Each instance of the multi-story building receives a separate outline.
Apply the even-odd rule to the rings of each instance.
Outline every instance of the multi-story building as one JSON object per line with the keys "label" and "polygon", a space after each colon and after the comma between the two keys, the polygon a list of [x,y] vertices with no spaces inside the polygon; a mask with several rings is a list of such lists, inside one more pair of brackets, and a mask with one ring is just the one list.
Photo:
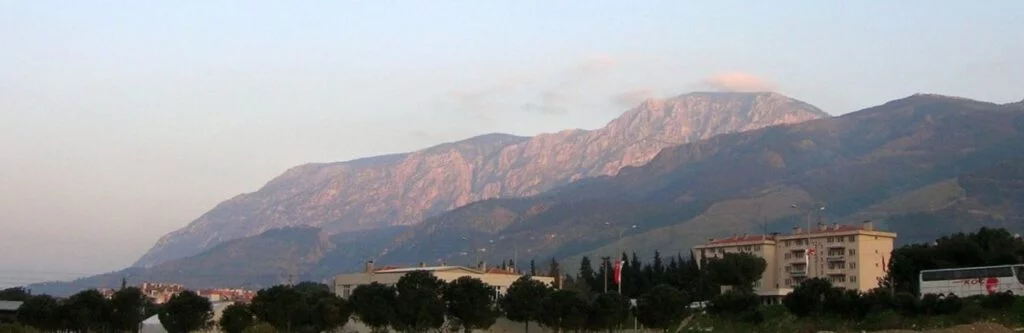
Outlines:
{"label": "multi-story building", "polygon": [[823,278],[829,280],[833,285],[854,290],[866,291],[878,287],[880,278],[884,277],[887,263],[894,246],[895,233],[876,230],[872,222],[868,221],[859,226],[820,224],[810,230],[795,227],[790,235],[775,234],[750,236],[744,235],[721,239],[711,239],[706,243],[693,248],[694,257],[709,260],[722,257],[726,253],[749,253],[765,259],[767,265],[761,279],[755,283],[754,290],[768,301],[774,301],[788,293],[803,280],[810,278]]}
{"label": "multi-story building", "polygon": [[[363,272],[338,275],[334,277],[332,286],[336,294],[341,297],[347,299],[356,287],[375,282],[387,285],[395,285],[401,277],[408,273],[415,271],[426,271],[445,282],[451,282],[461,277],[468,276],[479,279],[486,284],[495,288],[496,295],[503,295],[511,284],[522,276],[510,270],[497,268],[487,269],[485,265],[474,268],[459,266],[426,266],[422,264],[417,267],[411,267],[401,268],[389,267],[377,269],[372,261],[366,264],[366,268]],[[554,277],[538,276],[531,276],[532,279],[537,280],[549,285],[553,285]]]}

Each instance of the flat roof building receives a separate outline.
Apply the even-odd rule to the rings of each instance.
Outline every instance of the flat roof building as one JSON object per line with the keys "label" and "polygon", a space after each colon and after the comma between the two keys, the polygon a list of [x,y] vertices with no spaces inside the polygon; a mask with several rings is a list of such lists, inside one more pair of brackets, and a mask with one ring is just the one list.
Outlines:
{"label": "flat roof building", "polygon": [[696,258],[709,260],[722,257],[726,253],[749,253],[765,259],[767,265],[761,279],[754,284],[755,292],[765,298],[767,302],[774,302],[788,293],[803,280],[810,278],[825,278],[835,286],[854,290],[867,291],[879,286],[879,279],[885,276],[886,265],[893,250],[897,233],[875,230],[873,222],[867,221],[858,226],[818,224],[816,228],[807,231],[797,227],[789,235],[745,235],[722,239],[710,239],[707,243],[693,247],[693,253]]}
{"label": "flat roof building", "polygon": [[[356,287],[375,282],[387,285],[395,285],[401,277],[408,273],[415,271],[427,271],[439,279],[447,283],[465,276],[477,278],[486,284],[495,288],[496,295],[503,295],[511,285],[514,282],[522,276],[509,269],[493,268],[487,269],[485,265],[475,268],[460,266],[426,266],[422,264],[418,267],[409,267],[401,268],[389,267],[377,269],[372,261],[367,263],[366,268],[363,272],[337,275],[333,278],[332,289],[340,297],[347,299]],[[531,278],[552,286],[555,278],[544,276],[532,276]]]}

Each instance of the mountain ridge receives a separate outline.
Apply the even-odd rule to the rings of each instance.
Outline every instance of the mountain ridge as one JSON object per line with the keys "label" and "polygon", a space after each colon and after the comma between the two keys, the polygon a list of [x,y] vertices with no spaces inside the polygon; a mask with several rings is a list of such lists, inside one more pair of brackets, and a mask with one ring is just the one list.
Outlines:
{"label": "mountain ridge", "polygon": [[486,134],[463,140],[436,145],[419,151],[358,159],[348,162],[306,164],[291,168],[255,192],[245,193],[223,202],[182,228],[164,236],[134,266],[150,266],[163,261],[191,256],[224,241],[258,234],[274,228],[294,226],[317,226],[332,234],[392,225],[412,225],[430,217],[475,201],[501,197],[514,197],[531,195],[587,177],[613,174],[625,166],[643,164],[664,147],[732,132],[826,117],[827,113],[807,103],[774,93],[703,93],[685,94],[662,100],[648,100],[596,130],[570,130],[527,137],[504,134]]}
{"label": "mountain ridge", "polygon": [[[937,231],[946,233],[989,225],[1024,231],[1024,209],[1011,204],[1024,198],[1024,184],[1020,181],[1024,152],[1024,106],[1009,106],[969,100],[922,96],[900,99],[841,116],[721,135],[661,150],[653,159],[639,167],[624,168],[617,175],[589,178],[530,196],[478,201],[429,218],[420,224],[364,234],[340,234],[328,237],[335,249],[324,253],[318,262],[305,261],[300,276],[314,280],[357,269],[366,259],[388,264],[443,263],[472,265],[475,255],[492,262],[517,258],[522,266],[528,259],[547,260],[554,257],[570,268],[583,255],[597,256],[624,251],[650,256],[655,249],[667,253],[680,252],[708,237],[767,231],[787,232],[790,227],[803,223],[803,215],[790,208],[791,203],[827,202],[829,209],[820,217],[824,223],[853,223],[876,218],[878,225],[899,233],[901,243],[932,239]],[[223,247],[153,269],[131,268],[140,276],[159,274],[171,278],[190,278],[165,267],[203,268],[203,258],[220,257]],[[260,243],[282,244],[271,232],[232,241],[237,251],[257,253],[247,260],[262,260]],[[119,283],[116,274],[76,281],[78,288]],[[218,282],[235,286],[251,279],[241,274]],[[316,253],[318,241],[303,241],[302,253]],[[231,271],[212,269],[215,276],[233,276]],[[260,283],[282,281],[279,275]]]}

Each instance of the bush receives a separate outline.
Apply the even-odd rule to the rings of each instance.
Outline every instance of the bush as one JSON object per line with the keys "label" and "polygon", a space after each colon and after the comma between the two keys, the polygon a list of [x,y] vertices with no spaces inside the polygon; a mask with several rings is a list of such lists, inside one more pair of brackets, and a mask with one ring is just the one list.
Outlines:
{"label": "bush", "polygon": [[1012,293],[1006,292],[1004,293],[995,293],[982,297],[981,302],[981,307],[988,309],[1006,309],[1012,306],[1016,299],[1016,297]]}
{"label": "bush", "polygon": [[33,327],[17,324],[0,324],[0,333],[39,333],[39,331]]}
{"label": "bush", "polygon": [[275,333],[278,331],[273,326],[269,324],[264,322],[265,323],[259,323],[255,325],[251,326],[247,328],[242,332],[246,333]]}
{"label": "bush", "polygon": [[760,303],[760,301],[756,295],[752,293],[733,290],[727,292],[714,297],[709,303],[707,309],[708,313],[719,315],[733,315],[743,313],[752,310],[756,310]]}
{"label": "bush", "polygon": [[948,295],[940,301],[938,313],[946,315],[950,315],[955,314],[959,312],[963,309],[964,305],[964,301],[956,295]]}
{"label": "bush", "polygon": [[920,313],[920,302],[917,296],[909,292],[898,292],[893,298],[893,309],[905,316],[915,316]]}
{"label": "bush", "polygon": [[924,294],[920,300],[919,310],[918,313],[928,316],[933,315],[939,314],[940,310],[939,310],[942,300],[939,295],[935,294]]}
{"label": "bush", "polygon": [[1016,319],[1018,323],[1024,324],[1024,297],[1018,297],[1013,304],[1012,309],[1012,313],[1016,314]]}
{"label": "bush", "polygon": [[825,294],[824,306],[824,312],[832,314],[842,318],[853,319],[859,319],[865,317],[871,308],[871,304],[866,302],[858,290],[846,290],[839,288],[833,288]]}
{"label": "bush", "polygon": [[881,312],[893,309],[895,308],[894,303],[894,296],[891,291],[879,288],[875,288],[862,295],[862,300],[869,308],[869,312]]}
{"label": "bush", "polygon": [[858,328],[865,330],[874,331],[892,329],[899,329],[904,327],[904,317],[893,310],[887,308],[876,311],[873,311],[864,317]]}
{"label": "bush", "polygon": [[783,299],[783,303],[792,314],[798,317],[806,317],[816,315],[822,313],[825,296],[833,289],[830,283],[826,280],[818,278],[812,278],[804,281]]}
{"label": "bush", "polygon": [[959,324],[970,324],[978,321],[984,317],[985,311],[983,307],[976,302],[966,302],[961,310],[954,316],[954,320]]}

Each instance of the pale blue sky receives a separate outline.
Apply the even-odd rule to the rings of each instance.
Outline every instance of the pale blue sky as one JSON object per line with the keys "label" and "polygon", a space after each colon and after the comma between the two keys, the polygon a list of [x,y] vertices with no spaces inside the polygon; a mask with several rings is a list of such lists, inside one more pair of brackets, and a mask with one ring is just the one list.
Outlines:
{"label": "pale blue sky", "polygon": [[1024,18],[1024,1],[205,1],[86,1],[0,0],[0,157],[0,254],[32,250],[21,256],[0,255],[0,284],[27,279],[13,275],[45,271],[59,277],[121,268],[135,260],[162,234],[182,226],[227,197],[254,190],[289,166],[410,150],[471,135],[497,131],[524,134],[600,126],[644,97],[664,97],[694,90],[770,88],[840,114],[919,92],[936,92],[998,102],[1024,99]]}

